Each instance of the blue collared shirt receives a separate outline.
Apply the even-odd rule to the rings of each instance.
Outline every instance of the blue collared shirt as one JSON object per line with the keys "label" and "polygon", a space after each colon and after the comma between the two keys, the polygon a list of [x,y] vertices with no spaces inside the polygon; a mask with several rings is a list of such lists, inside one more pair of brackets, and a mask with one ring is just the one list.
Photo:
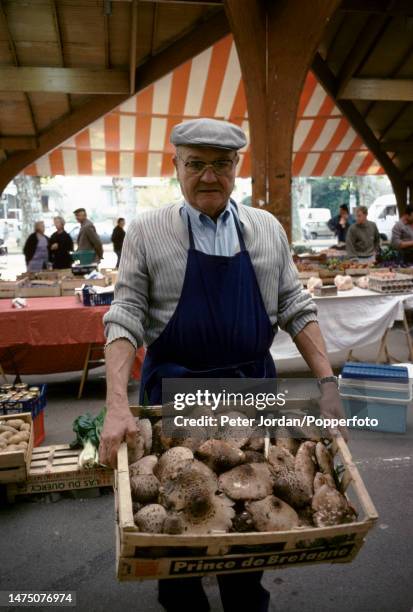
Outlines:
{"label": "blue collared shirt", "polygon": [[190,220],[196,249],[210,255],[232,256],[240,251],[239,240],[234,219],[235,215],[242,231],[242,223],[239,218],[237,205],[229,200],[225,208],[215,222],[205,214],[196,209],[184,200],[181,212],[186,223],[188,216]]}

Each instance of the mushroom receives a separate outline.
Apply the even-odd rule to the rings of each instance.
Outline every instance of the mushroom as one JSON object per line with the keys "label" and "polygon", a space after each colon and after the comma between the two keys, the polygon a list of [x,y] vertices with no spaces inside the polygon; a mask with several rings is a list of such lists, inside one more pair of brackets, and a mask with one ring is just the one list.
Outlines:
{"label": "mushroom", "polygon": [[[253,433],[253,429],[251,426],[237,425],[230,425],[229,423],[219,428],[215,438],[217,439],[224,440],[239,448],[241,448],[247,444]],[[223,413],[231,419],[236,419],[240,418],[244,419],[247,417],[244,413],[236,411],[228,411],[230,412]]]}
{"label": "mushroom", "polygon": [[149,504],[138,511],[134,516],[135,523],[142,532],[153,533],[162,533],[163,525],[167,515],[167,513],[164,507],[158,504]]}
{"label": "mushroom", "polygon": [[144,456],[145,452],[145,442],[143,437],[138,422],[137,424],[138,428],[135,434],[135,437],[133,441],[133,445],[128,445],[128,463],[133,464]]}
{"label": "mushroom", "polygon": [[261,499],[272,493],[273,479],[270,470],[267,464],[263,463],[251,463],[238,466],[229,471],[222,474],[218,480],[219,489],[234,500],[252,500]]}
{"label": "mushroom", "polygon": [[225,471],[238,465],[245,461],[245,455],[239,448],[235,447],[230,443],[223,440],[210,439],[203,443],[196,452],[197,456],[213,470],[218,473]]}
{"label": "mushroom", "polygon": [[328,474],[333,478],[333,472],[334,466],[333,459],[330,452],[322,442],[317,442],[315,449],[315,454],[317,461],[319,467],[322,473]]}
{"label": "mushroom", "polygon": [[311,441],[306,441],[301,444],[297,452],[295,459],[295,471],[302,485],[309,496],[313,494],[314,489],[313,488],[314,479],[316,471],[315,450],[316,443]]}
{"label": "mushroom", "polygon": [[314,489],[315,493],[322,485],[327,485],[334,489],[336,488],[335,482],[333,477],[329,474],[324,474],[320,472],[317,472],[314,479]]}
{"label": "mushroom", "polygon": [[253,531],[254,527],[251,516],[246,510],[244,510],[234,516],[232,523],[232,531],[243,533]]}
{"label": "mushroom", "polygon": [[174,535],[181,534],[184,530],[184,524],[181,515],[173,512],[168,514],[164,522],[163,527],[163,533],[168,534]]}
{"label": "mushroom", "polygon": [[167,508],[171,508],[177,510],[181,510],[189,504],[196,498],[208,498],[215,494],[217,490],[217,477],[204,463],[194,460],[181,466],[179,470],[168,478],[163,480],[161,490],[160,488],[161,501]]}
{"label": "mushroom", "polygon": [[326,484],[322,484],[315,492],[312,501],[312,508],[314,512],[314,522],[317,527],[325,527],[354,521],[357,516],[356,512],[353,507],[349,504],[347,498],[336,489]]}
{"label": "mushroom", "polygon": [[145,455],[151,454],[152,442],[152,426],[150,420],[146,418],[143,419],[137,419],[137,423],[141,433],[144,443],[144,449]]}
{"label": "mushroom", "polygon": [[163,449],[169,449],[178,446],[186,447],[194,451],[208,438],[207,430],[203,427],[183,427],[174,426],[172,422],[168,424],[169,421],[173,421],[173,419],[167,419],[161,428],[159,433],[161,445]]}
{"label": "mushroom", "polygon": [[155,466],[157,465],[158,460],[155,455],[146,455],[134,463],[129,466],[129,473],[131,477],[139,475],[149,475],[154,473]]}
{"label": "mushroom", "polygon": [[176,446],[166,451],[159,459],[154,473],[161,482],[164,480],[169,478],[185,465],[193,460],[193,454],[191,450],[184,447]]}
{"label": "mushroom", "polygon": [[262,429],[257,427],[253,431],[251,436],[248,441],[246,445],[245,444],[246,449],[256,451],[263,451],[264,447],[264,436],[262,436]]}
{"label": "mushroom", "polygon": [[235,514],[233,507],[233,502],[225,496],[219,495],[208,495],[202,494],[198,496],[196,494],[180,514],[183,527],[183,533],[194,534],[223,533],[228,532],[231,528],[232,524],[232,520]]}
{"label": "mushroom", "polygon": [[273,495],[270,495],[258,501],[250,501],[246,502],[245,507],[250,516],[255,527],[258,531],[277,531],[290,530],[299,526],[299,518],[295,510],[285,502]]}
{"label": "mushroom", "polygon": [[144,474],[132,476],[130,480],[131,488],[132,500],[136,502],[145,503],[156,501],[158,497],[160,484],[157,478],[152,474]]}
{"label": "mushroom", "polygon": [[268,455],[268,459],[270,467],[274,480],[274,493],[279,497],[292,506],[299,508],[303,506],[311,501],[311,493],[301,480],[295,470],[295,458],[285,447],[271,446]]}
{"label": "mushroom", "polygon": [[264,455],[260,452],[254,450],[250,450],[248,449],[244,451],[245,461],[245,463],[262,463],[266,461]]}
{"label": "mushroom", "polygon": [[300,443],[298,439],[292,436],[291,432],[285,427],[278,426],[275,432],[275,441],[277,446],[284,448],[290,452],[291,454],[295,456],[300,445]]}

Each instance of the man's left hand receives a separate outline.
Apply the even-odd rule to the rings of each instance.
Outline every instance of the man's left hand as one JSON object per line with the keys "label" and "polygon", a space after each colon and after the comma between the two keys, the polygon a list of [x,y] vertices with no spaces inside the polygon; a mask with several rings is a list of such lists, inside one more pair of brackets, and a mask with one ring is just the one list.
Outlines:
{"label": "man's left hand", "polygon": [[[337,385],[334,381],[330,382],[326,382],[320,385],[321,395],[319,401],[321,416],[327,419],[345,419],[345,413],[343,409],[342,404]],[[336,427],[330,428],[330,433],[334,436],[341,434],[346,442],[348,441],[348,431],[346,426],[339,425]]]}

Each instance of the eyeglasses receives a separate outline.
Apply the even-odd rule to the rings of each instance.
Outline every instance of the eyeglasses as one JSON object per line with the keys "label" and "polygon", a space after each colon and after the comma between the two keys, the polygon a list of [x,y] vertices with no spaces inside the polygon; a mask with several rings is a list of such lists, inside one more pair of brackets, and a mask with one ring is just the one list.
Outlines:
{"label": "eyeglasses", "polygon": [[188,174],[194,175],[203,174],[206,169],[210,167],[216,175],[222,175],[229,174],[232,170],[236,159],[229,159],[215,160],[209,163],[199,160],[194,160],[186,161],[181,157],[177,156],[184,164],[184,166]]}

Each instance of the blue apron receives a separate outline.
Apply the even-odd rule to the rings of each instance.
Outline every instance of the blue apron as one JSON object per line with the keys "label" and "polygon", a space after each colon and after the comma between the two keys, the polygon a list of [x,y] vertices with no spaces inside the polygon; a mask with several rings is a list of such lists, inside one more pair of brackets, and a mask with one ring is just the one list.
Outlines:
{"label": "blue apron", "polygon": [[148,347],[143,365],[140,392],[140,404],[158,405],[162,403],[162,378],[276,378],[275,366],[269,350],[274,337],[274,332],[265,308],[253,266],[237,220],[234,214],[235,223],[241,251],[231,257],[211,255],[196,250],[191,224],[188,217],[189,246],[186,270],[181,295],[174,314],[158,338]]}

